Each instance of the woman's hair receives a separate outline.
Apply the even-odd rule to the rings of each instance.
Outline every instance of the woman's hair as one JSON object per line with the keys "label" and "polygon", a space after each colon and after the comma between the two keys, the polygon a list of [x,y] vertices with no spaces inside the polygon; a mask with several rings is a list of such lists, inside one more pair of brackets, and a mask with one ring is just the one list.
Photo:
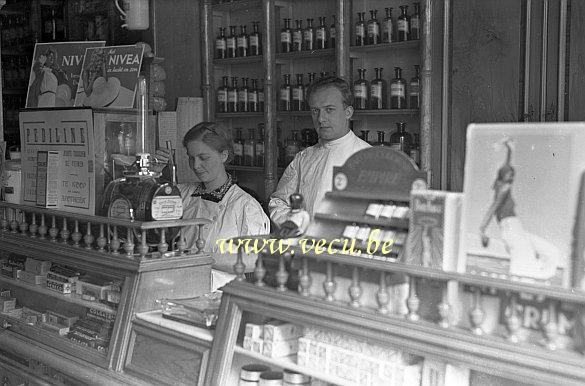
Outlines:
{"label": "woman's hair", "polygon": [[354,98],[350,86],[347,81],[338,77],[334,76],[330,76],[328,77],[322,78],[317,81],[308,87],[306,94],[306,98],[307,104],[310,100],[310,97],[314,92],[322,89],[328,87],[332,87],[337,89],[340,91],[345,107],[349,106],[353,106]]}
{"label": "woman's hair", "polygon": [[225,163],[229,163],[233,158],[233,144],[231,131],[223,126],[213,122],[201,122],[190,129],[183,138],[183,146],[187,149],[188,144],[193,141],[200,141],[208,145],[219,153],[226,151],[228,152],[228,158]]}

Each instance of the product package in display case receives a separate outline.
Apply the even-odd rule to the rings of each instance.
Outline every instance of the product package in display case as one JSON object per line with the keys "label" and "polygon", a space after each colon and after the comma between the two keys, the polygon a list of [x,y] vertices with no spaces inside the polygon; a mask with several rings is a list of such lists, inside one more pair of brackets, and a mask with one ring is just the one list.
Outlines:
{"label": "product package in display case", "polygon": [[579,186],[582,173],[585,169],[585,123],[537,123],[511,124],[473,124],[468,127],[460,248],[458,267],[460,271],[497,278],[519,280],[558,286],[569,287],[571,283],[573,229],[578,203]]}
{"label": "product package in display case", "polygon": [[197,326],[207,328],[214,329],[217,321],[221,299],[221,292],[211,292],[195,298],[181,299],[163,299],[157,300],[162,309],[162,314],[164,318],[170,319]]}

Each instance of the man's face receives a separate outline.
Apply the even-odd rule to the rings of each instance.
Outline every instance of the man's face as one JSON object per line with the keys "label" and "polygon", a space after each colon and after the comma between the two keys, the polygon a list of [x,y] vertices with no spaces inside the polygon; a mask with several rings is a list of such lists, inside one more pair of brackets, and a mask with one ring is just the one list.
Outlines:
{"label": "man's face", "polygon": [[342,95],[340,91],[335,86],[329,86],[317,90],[312,93],[310,97],[309,104],[311,111],[314,126],[320,139],[326,141],[331,141],[342,137],[349,132],[349,120],[353,113],[353,107],[350,106],[344,107]]}

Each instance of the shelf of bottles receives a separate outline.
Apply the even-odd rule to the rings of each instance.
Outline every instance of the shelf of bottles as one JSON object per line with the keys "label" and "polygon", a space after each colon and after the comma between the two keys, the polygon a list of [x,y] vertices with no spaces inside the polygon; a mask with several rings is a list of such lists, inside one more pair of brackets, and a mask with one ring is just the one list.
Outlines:
{"label": "shelf of bottles", "polygon": [[[390,146],[411,156],[414,162],[420,165],[420,149],[419,138],[421,89],[420,84],[420,66],[421,58],[420,47],[421,27],[420,20],[421,10],[418,1],[409,6],[398,0],[382,2],[374,0],[352,1],[352,27],[350,41],[350,55],[353,79],[354,103],[354,131],[363,139],[373,145]],[[384,16],[379,18],[381,8]],[[397,9],[401,11],[397,14],[392,13]]]}

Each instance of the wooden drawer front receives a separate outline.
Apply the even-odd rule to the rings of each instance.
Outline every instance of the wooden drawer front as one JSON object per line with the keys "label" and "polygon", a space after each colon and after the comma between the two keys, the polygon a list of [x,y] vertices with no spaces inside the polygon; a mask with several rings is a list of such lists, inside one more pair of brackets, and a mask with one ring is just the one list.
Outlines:
{"label": "wooden drawer front", "polygon": [[202,383],[210,349],[210,345],[202,341],[201,344],[179,339],[175,337],[154,331],[145,329],[139,326],[134,326],[131,339],[131,343],[125,371],[156,384],[181,385],[197,385]]}

